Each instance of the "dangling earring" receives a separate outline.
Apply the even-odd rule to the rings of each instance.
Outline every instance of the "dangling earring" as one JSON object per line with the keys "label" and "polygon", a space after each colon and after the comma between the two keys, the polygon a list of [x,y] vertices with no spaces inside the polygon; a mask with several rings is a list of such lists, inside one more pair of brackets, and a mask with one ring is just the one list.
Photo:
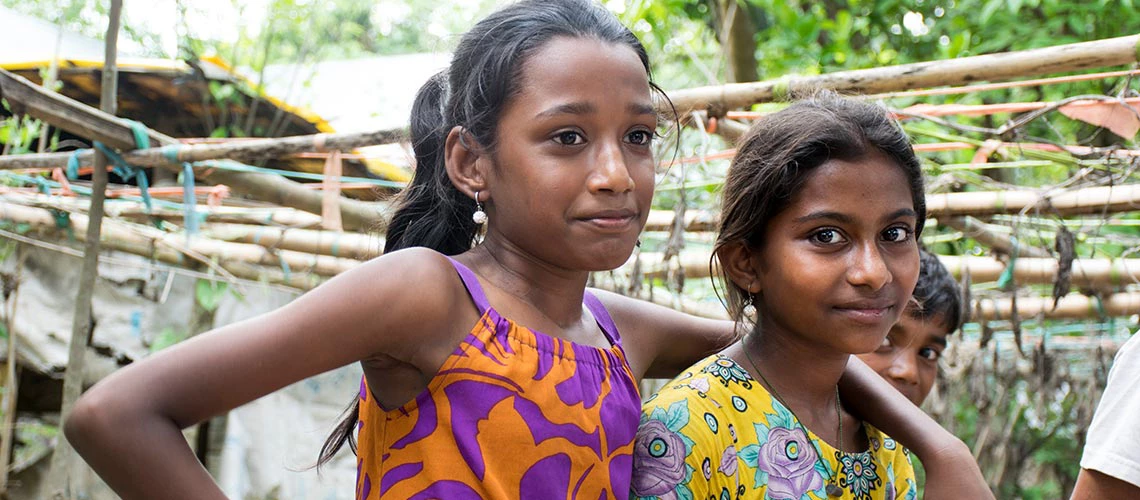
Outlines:
{"label": "dangling earring", "polygon": [[484,212],[483,207],[480,201],[479,196],[480,192],[476,190],[475,195],[476,209],[472,216],[473,221],[478,225],[482,225],[487,222],[488,218],[486,213]]}
{"label": "dangling earring", "polygon": [[757,313],[754,303],[753,293],[749,291],[746,297],[744,305],[742,309],[743,315],[748,318],[755,318]]}

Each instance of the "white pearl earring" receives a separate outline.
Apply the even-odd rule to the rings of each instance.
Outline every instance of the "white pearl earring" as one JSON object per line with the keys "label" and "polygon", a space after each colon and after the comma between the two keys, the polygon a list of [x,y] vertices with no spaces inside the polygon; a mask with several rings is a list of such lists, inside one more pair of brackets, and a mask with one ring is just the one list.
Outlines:
{"label": "white pearl earring", "polygon": [[482,225],[487,222],[488,218],[486,213],[484,212],[483,207],[480,201],[479,196],[480,192],[476,190],[475,195],[476,209],[472,216],[473,221],[478,225]]}

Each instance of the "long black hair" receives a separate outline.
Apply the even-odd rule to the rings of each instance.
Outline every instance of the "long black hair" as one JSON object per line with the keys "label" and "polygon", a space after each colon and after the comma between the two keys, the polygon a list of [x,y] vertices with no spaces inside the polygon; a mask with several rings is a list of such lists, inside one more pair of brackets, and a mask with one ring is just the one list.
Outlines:
{"label": "long black hair", "polygon": [[[444,165],[445,138],[453,127],[462,126],[484,151],[494,152],[499,118],[507,102],[520,91],[523,62],[555,37],[587,38],[630,48],[635,51],[648,76],[650,72],[647,52],[636,36],[605,8],[591,0],[524,0],[507,6],[483,19],[460,39],[449,68],[431,78],[418,92],[411,112],[410,129],[416,165],[412,181],[402,194],[387,230],[385,253],[411,247],[428,247],[447,255],[459,254],[471,249],[478,228],[471,218],[476,203],[452,184]],[[327,462],[347,443],[356,452],[354,432],[359,414],[359,397],[354,401],[321,449],[317,466]]]}

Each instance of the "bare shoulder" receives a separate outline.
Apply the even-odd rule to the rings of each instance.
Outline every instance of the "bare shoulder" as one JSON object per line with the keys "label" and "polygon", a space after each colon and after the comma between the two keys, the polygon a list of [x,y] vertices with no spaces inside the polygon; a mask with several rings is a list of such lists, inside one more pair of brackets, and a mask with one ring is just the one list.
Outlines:
{"label": "bare shoulder", "polygon": [[[448,331],[453,323],[462,323],[452,312],[466,299],[466,294],[454,268],[444,255],[426,248],[408,248],[375,258],[329,281],[296,301],[296,314],[305,315],[313,312],[334,310],[345,319],[351,319],[349,331],[361,331],[372,337],[379,336],[380,344],[389,351],[406,340],[414,344],[425,341],[421,333]],[[399,353],[385,352],[398,357]]]}
{"label": "bare shoulder", "polygon": [[624,340],[625,349],[634,375],[638,377],[651,377],[672,378],[685,368],[708,355],[729,345],[735,337],[734,323],[727,321],[698,317],[645,301],[606,291],[591,289],[610,313]]}

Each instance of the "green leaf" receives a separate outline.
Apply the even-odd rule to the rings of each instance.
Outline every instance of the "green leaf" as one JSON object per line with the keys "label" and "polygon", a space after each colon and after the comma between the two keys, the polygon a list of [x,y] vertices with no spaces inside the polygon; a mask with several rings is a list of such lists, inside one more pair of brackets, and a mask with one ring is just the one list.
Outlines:
{"label": "green leaf", "polygon": [[172,327],[166,327],[158,334],[150,346],[150,352],[154,353],[178,343],[185,339],[187,336],[185,333],[177,331]]}
{"label": "green leaf", "polygon": [[228,291],[228,284],[224,282],[220,282],[204,279],[199,279],[196,284],[195,297],[199,306],[206,311],[211,313],[216,311],[222,299]]}

